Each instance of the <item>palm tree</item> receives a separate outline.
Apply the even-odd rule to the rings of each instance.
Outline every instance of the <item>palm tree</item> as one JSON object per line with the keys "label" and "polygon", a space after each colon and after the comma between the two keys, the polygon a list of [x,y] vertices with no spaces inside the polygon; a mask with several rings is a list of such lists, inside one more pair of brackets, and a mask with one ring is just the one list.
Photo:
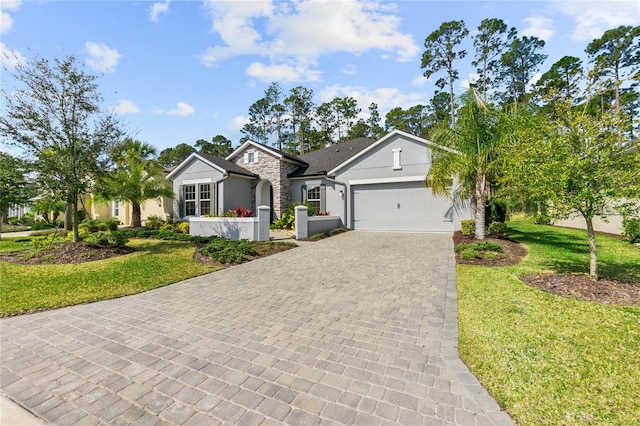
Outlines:
{"label": "palm tree", "polygon": [[133,139],[127,138],[113,150],[112,157],[115,167],[113,171],[102,178],[98,186],[98,195],[106,199],[131,202],[132,208],[131,227],[141,227],[141,204],[146,200],[164,196],[169,198],[174,196],[170,182],[164,179],[162,165],[157,161],[155,148],[148,144]]}
{"label": "palm tree", "polygon": [[[500,139],[497,112],[489,105],[485,103],[475,89],[471,88],[462,95],[462,106],[458,112],[455,127],[450,127],[446,122],[432,133],[432,141],[451,150],[433,149],[432,165],[425,179],[427,186],[431,187],[434,194],[448,196],[455,199],[466,199],[473,197],[475,204],[475,239],[485,239],[485,206],[490,194],[490,180],[497,166],[496,153]],[[453,180],[457,181],[457,185],[452,185]]]}

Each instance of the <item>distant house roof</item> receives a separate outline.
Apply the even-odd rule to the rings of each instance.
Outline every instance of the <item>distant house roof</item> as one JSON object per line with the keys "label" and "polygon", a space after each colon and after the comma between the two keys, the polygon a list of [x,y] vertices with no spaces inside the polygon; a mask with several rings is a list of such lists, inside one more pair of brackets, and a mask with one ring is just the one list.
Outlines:
{"label": "distant house roof", "polygon": [[235,174],[255,178],[259,176],[221,157],[198,153],[192,153],[182,162],[178,166],[174,167],[166,177],[170,178],[187,165],[193,158],[197,158],[223,173]]}
{"label": "distant house roof", "polygon": [[298,157],[309,165],[300,167],[289,175],[290,178],[312,176],[319,176],[326,175],[328,171],[347,161],[349,159],[374,143],[374,140],[366,138],[356,138],[348,141],[337,143],[326,148],[304,154]]}
{"label": "distant house roof", "polygon": [[230,155],[226,157],[226,160],[229,160],[235,157],[239,153],[249,146],[253,146],[264,151],[269,152],[278,158],[283,159],[296,164],[302,165],[306,165],[307,163],[299,157],[294,155],[288,154],[284,152],[266,145],[262,144],[249,140],[247,140],[241,145],[233,151]]}

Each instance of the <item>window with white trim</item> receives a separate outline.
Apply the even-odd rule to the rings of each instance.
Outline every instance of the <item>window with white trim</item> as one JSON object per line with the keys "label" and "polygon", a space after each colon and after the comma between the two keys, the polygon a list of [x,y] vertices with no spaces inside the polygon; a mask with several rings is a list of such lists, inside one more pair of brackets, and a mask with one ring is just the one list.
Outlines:
{"label": "window with white trim", "polygon": [[184,203],[185,209],[184,207],[185,216],[196,216],[196,184],[184,185]]}
{"label": "window with white trim", "polygon": [[320,211],[321,207],[321,191],[320,184],[316,186],[307,186],[307,198],[306,202],[313,206],[316,212]]}
{"label": "window with white trim", "polygon": [[258,152],[255,150],[246,150],[244,154],[244,163],[247,164],[253,164],[258,162]]}
{"label": "window with white trim", "polygon": [[184,209],[183,211],[185,216],[203,216],[212,212],[212,184],[208,183],[203,183],[201,184],[188,184],[183,186],[183,202]]}
{"label": "window with white trim", "polygon": [[114,201],[113,202],[113,212],[112,216],[114,217],[118,217],[120,213],[120,201],[116,200]]}
{"label": "window with white trim", "polygon": [[210,184],[201,184],[199,194],[199,215],[202,216],[211,213],[211,197]]}

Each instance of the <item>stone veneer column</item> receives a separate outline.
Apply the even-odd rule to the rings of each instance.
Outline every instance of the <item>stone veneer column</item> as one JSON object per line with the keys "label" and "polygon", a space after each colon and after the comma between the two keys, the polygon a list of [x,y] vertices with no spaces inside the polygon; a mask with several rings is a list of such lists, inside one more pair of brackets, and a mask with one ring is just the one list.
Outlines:
{"label": "stone veneer column", "polygon": [[[298,166],[286,162],[282,162],[279,158],[266,151],[251,147],[240,152],[232,161],[239,166],[260,176],[260,180],[270,180],[273,190],[273,208],[278,218],[291,203],[291,184],[287,176],[290,173],[295,170]],[[258,163],[244,164],[244,152],[248,150],[258,150]],[[256,211],[255,201],[256,199],[255,192],[256,186],[259,181],[256,181],[252,187],[252,197],[254,205],[250,207]]]}

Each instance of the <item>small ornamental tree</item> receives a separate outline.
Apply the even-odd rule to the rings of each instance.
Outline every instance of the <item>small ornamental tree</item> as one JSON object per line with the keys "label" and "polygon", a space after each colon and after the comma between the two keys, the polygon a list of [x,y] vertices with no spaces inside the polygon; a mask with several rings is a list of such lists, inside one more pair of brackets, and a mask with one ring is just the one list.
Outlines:
{"label": "small ornamental tree", "polygon": [[615,111],[595,116],[588,114],[585,107],[572,107],[572,99],[554,102],[553,114],[519,122],[504,147],[501,186],[512,192],[526,193],[530,199],[544,201],[548,215],[552,218],[562,219],[574,215],[579,215],[585,220],[589,243],[590,261],[590,277],[598,280],[597,248],[593,220],[595,216],[607,217],[622,207],[623,200],[637,198],[640,194],[640,154],[637,149],[638,141],[630,142],[636,146],[635,150],[618,142]]}
{"label": "small ornamental tree", "polygon": [[23,65],[19,65],[12,74],[14,81],[21,85],[15,89],[2,85],[3,113],[0,117],[0,133],[9,143],[21,148],[34,167],[38,184],[44,192],[60,196],[67,200],[67,210],[71,217],[74,243],[79,241],[78,232],[79,217],[78,212],[79,196],[91,192],[95,179],[107,169],[109,149],[120,139],[122,133],[120,123],[111,115],[104,114],[101,108],[102,98],[95,83],[97,77],[86,72],[73,55],[62,59],[56,59],[52,62],[43,58],[36,58]]}
{"label": "small ornamental tree", "polygon": [[0,233],[7,214],[10,207],[14,205],[25,205],[29,203],[34,194],[33,190],[27,179],[27,165],[23,161],[8,154],[0,152]]}

